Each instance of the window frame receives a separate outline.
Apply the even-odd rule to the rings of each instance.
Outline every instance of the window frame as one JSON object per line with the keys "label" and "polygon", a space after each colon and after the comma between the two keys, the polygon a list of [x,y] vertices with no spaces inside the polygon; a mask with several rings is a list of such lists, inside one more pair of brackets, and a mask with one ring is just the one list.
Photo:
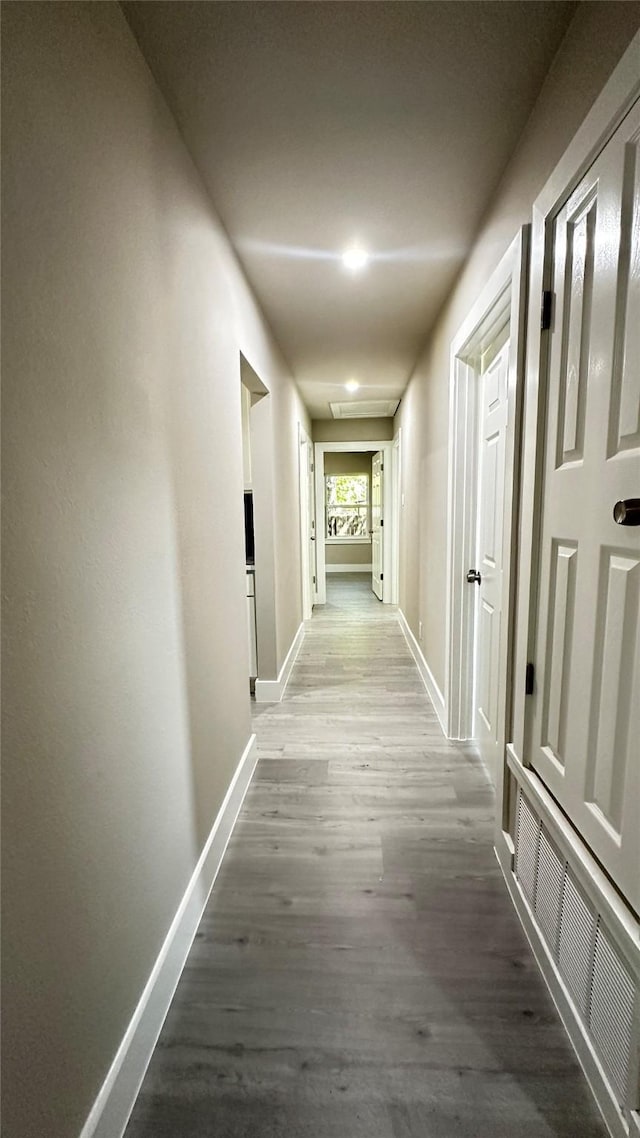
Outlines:
{"label": "window frame", "polygon": [[[325,527],[324,542],[331,545],[358,544],[371,545],[371,476],[367,471],[357,472],[340,473],[324,474],[324,497],[325,513],[324,517]],[[330,506],[328,499],[329,495],[328,480],[332,478],[341,478],[366,479],[366,501],[353,505],[357,508],[366,510],[366,535],[333,535],[329,536],[328,531],[329,512]]]}

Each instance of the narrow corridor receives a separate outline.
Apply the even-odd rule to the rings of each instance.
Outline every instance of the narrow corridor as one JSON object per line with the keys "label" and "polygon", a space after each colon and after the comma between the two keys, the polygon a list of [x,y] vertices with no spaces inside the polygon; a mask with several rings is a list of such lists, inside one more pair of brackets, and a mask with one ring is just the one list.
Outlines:
{"label": "narrow corridor", "polygon": [[392,610],[372,597],[368,577],[329,577],[327,606],[315,613],[282,704],[255,707],[259,757],[256,773],[127,1131],[127,1138],[500,1138],[600,1138],[605,1132],[507,895],[492,849],[492,791],[475,756],[444,739]]}

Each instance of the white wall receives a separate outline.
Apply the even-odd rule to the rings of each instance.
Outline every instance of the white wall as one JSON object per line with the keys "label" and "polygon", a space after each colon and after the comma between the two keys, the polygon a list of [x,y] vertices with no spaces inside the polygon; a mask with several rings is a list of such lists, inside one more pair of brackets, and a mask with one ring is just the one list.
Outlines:
{"label": "white wall", "polygon": [[383,441],[388,441],[392,439],[394,434],[394,420],[390,418],[355,418],[334,420],[330,419],[313,420],[312,427],[312,437],[314,442],[359,442],[372,440]]}
{"label": "white wall", "polygon": [[422,621],[421,647],[438,684],[444,691],[447,510],[449,354],[451,342],[484,285],[523,223],[530,221],[532,205],[640,24],[639,2],[581,2],[559,50],[519,144],[505,172],[460,277],[415,368],[396,417],[396,428],[402,426],[403,466],[405,506],[402,512],[400,605],[416,638]]}
{"label": "white wall", "polygon": [[77,1138],[131,1016],[250,733],[245,601],[240,394],[241,350],[269,388],[273,411],[277,670],[301,618],[297,507],[297,419],[307,417],[173,122],[116,3],[13,3],[3,9],[3,83],[4,595],[4,929],[4,1132],[14,1138]]}

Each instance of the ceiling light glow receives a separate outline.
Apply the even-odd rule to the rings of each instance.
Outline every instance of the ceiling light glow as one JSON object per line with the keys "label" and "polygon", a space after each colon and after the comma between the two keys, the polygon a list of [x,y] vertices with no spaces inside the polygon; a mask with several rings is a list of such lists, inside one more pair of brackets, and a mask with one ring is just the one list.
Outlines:
{"label": "ceiling light glow", "polygon": [[359,272],[367,266],[369,261],[369,254],[361,248],[355,246],[348,249],[343,253],[342,258],[343,266],[349,271],[353,273]]}
{"label": "ceiling light glow", "polygon": [[354,392],[358,390],[359,386],[359,382],[353,379],[348,381],[345,385],[346,390],[350,392]]}

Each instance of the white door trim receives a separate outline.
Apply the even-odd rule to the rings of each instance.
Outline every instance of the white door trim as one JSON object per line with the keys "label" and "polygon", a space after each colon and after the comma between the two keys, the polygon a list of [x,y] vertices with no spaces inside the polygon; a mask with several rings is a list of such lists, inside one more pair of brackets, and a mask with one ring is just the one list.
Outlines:
{"label": "white door trim", "polygon": [[399,606],[400,572],[400,524],[402,505],[402,430],[400,426],[392,442],[392,458],[391,469],[393,504],[391,523],[391,588],[392,592],[391,603]]}
{"label": "white door trim", "polygon": [[392,603],[393,587],[392,541],[394,505],[392,458],[393,441],[373,441],[343,442],[323,442],[314,444],[315,457],[314,461],[316,496],[316,594],[313,603],[326,604],[326,567],[324,535],[325,531],[325,518],[324,457],[327,452],[382,452],[384,457],[383,506],[384,527],[383,550],[383,603]]}
{"label": "white door trim", "polygon": [[[448,737],[462,740],[471,738],[474,679],[474,635],[475,595],[466,580],[466,571],[473,566],[476,546],[477,457],[477,361],[480,350],[508,321],[509,325],[508,418],[505,461],[502,612],[498,689],[500,693],[498,728],[502,755],[507,736],[514,610],[513,589],[516,543],[518,464],[522,389],[523,383],[528,226],[522,228],[495,270],[453,340],[451,350],[449,432],[449,496],[445,694]],[[501,800],[502,771],[498,772],[496,791]]]}

